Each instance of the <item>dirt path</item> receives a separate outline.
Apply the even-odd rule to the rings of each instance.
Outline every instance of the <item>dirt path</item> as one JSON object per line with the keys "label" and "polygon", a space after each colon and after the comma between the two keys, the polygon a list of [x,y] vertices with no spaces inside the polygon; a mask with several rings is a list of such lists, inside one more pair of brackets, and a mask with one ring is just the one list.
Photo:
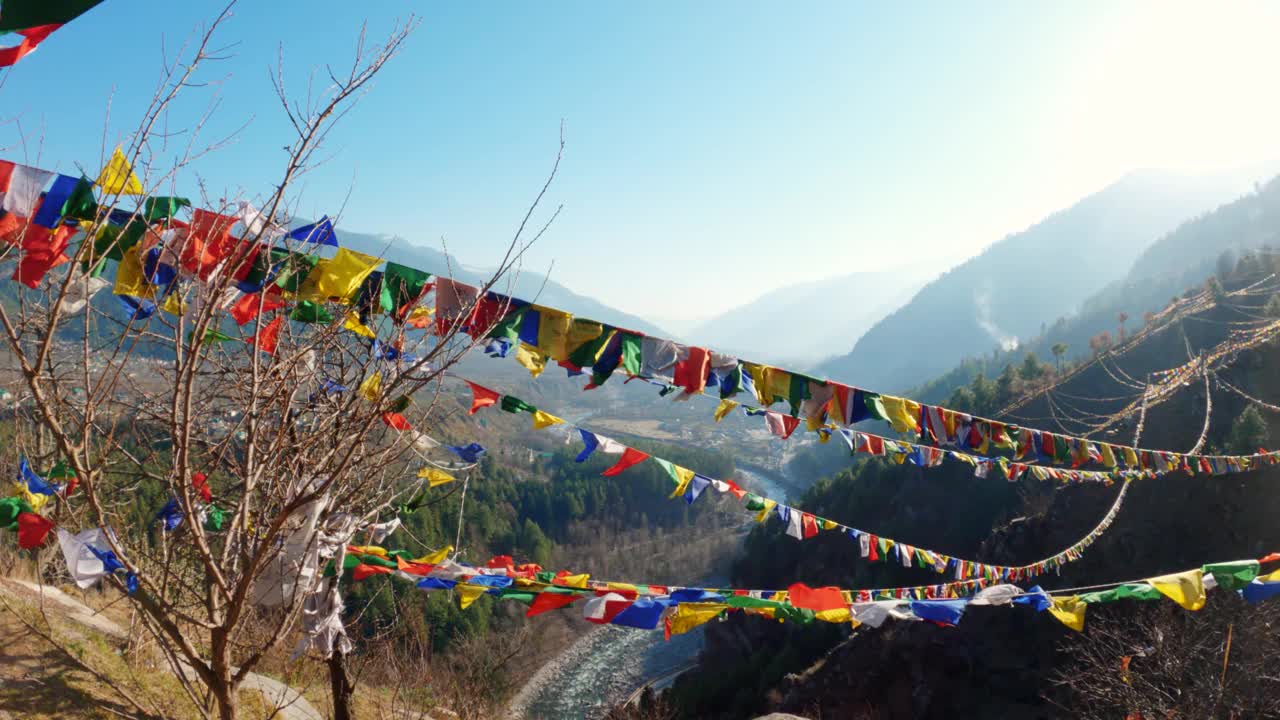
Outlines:
{"label": "dirt path", "polygon": [[[0,590],[20,600],[54,605],[62,616],[75,623],[116,640],[127,639],[127,631],[114,621],[98,613],[77,599],[56,588],[14,579],[0,579]],[[245,679],[242,688],[257,691],[271,704],[280,710],[277,716],[283,720],[326,720],[325,716],[314,708],[304,696],[286,685],[272,678],[251,672]]]}

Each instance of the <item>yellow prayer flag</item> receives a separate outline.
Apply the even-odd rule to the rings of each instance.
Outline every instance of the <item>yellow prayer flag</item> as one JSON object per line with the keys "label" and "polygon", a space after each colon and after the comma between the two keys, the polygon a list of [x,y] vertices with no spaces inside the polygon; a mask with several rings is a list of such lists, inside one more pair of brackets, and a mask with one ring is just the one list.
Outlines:
{"label": "yellow prayer flag", "polygon": [[1139,459],[1134,449],[1130,447],[1123,448],[1123,453],[1125,464],[1130,467],[1137,467],[1139,464]]}
{"label": "yellow prayer flag", "polygon": [[822,523],[822,528],[825,530],[834,530],[839,527],[838,523],[831,520],[824,519]]}
{"label": "yellow prayer flag", "polygon": [[533,414],[533,428],[537,430],[559,424],[563,424],[564,420],[558,417],[552,415],[541,410],[536,410]]}
{"label": "yellow prayer flag", "polygon": [[556,580],[556,584],[564,586],[586,589],[587,583],[590,576],[588,573],[573,575],[568,575],[561,577]]}
{"label": "yellow prayer flag", "polygon": [[692,470],[678,466],[673,464],[672,467],[678,479],[675,489],[669,497],[674,498],[682,496],[686,491],[695,474]]}
{"label": "yellow prayer flag", "polygon": [[464,583],[460,583],[454,587],[457,590],[461,609],[466,609],[479,597],[488,591],[489,587],[468,584]]}
{"label": "yellow prayer flag", "polygon": [[105,194],[140,195],[144,193],[141,183],[134,173],[120,146],[117,146],[114,151],[110,160],[100,173],[96,181]]}
{"label": "yellow prayer flag", "polygon": [[17,495],[23,498],[31,506],[34,511],[39,512],[52,496],[43,494],[33,493],[30,491],[25,482],[15,482],[14,485]]}
{"label": "yellow prayer flag", "polygon": [[336,299],[344,303],[349,303],[363,282],[381,263],[381,259],[339,247],[333,258],[320,260],[308,275],[297,293],[299,299],[321,302],[331,299]]}
{"label": "yellow prayer flag", "polygon": [[517,347],[515,357],[518,363],[530,371],[533,378],[537,378],[541,374],[545,367],[547,360],[547,356],[543,354],[536,349],[522,342]]}
{"label": "yellow prayer flag", "polygon": [[419,469],[417,474],[419,478],[428,480],[429,487],[434,487],[456,481],[455,477],[448,473],[433,467],[424,467]]}
{"label": "yellow prayer flag", "polygon": [[[571,355],[582,345],[600,338],[605,332],[604,327],[599,323],[590,320],[574,318],[571,322],[567,335],[565,346],[566,356]],[[599,350],[589,363],[584,363],[584,367],[594,363],[604,348],[604,344],[601,344]]]}
{"label": "yellow prayer flag", "polygon": [[918,403],[906,399],[886,395],[882,395],[880,399],[893,429],[899,433],[917,430],[920,407]]}
{"label": "yellow prayer flag", "polygon": [[763,509],[758,512],[755,518],[756,522],[761,523],[766,521],[770,513],[777,505],[776,501],[767,498],[763,500],[764,505]]}
{"label": "yellow prayer flag", "polygon": [[380,399],[382,392],[381,382],[382,378],[380,370],[375,372],[363,380],[358,389],[360,395],[371,402],[376,402]]}
{"label": "yellow prayer flag", "polygon": [[164,302],[161,306],[162,310],[172,315],[179,316],[185,315],[187,308],[186,304],[176,292],[171,292],[166,298]]}
{"label": "yellow prayer flag", "polygon": [[1186,609],[1195,611],[1201,609],[1206,601],[1205,589],[1203,583],[1203,575],[1201,570],[1197,569],[1147,579],[1146,581],[1163,594],[1173,600]]}
{"label": "yellow prayer flag", "polygon": [[1078,632],[1083,630],[1087,604],[1079,601],[1078,595],[1068,597],[1052,597],[1052,604],[1048,609],[1051,614],[1068,627]]}
{"label": "yellow prayer flag", "polygon": [[146,282],[139,247],[135,246],[123,252],[122,258],[118,264],[113,292],[118,295],[128,295],[143,298],[153,298],[155,294],[155,287]]}
{"label": "yellow prayer flag", "polygon": [[638,592],[638,588],[633,584],[629,583],[611,582],[607,582],[606,587],[608,590],[615,591]]}
{"label": "yellow prayer flag", "polygon": [[1099,443],[1099,451],[1101,462],[1105,467],[1112,468],[1116,467],[1116,459],[1112,450],[1112,446],[1107,443]]}
{"label": "yellow prayer flag", "polygon": [[573,319],[570,314],[557,310],[539,306],[535,306],[539,314],[537,350],[543,354],[558,362],[568,358],[568,345],[569,333]]}
{"label": "yellow prayer flag", "polygon": [[427,554],[412,561],[413,563],[426,564],[438,564],[447,559],[450,553],[454,550],[454,546],[447,546],[439,550]]}
{"label": "yellow prayer flag", "polygon": [[714,418],[715,422],[719,422],[737,407],[738,407],[739,403],[728,399],[722,399],[718,405],[714,412]]}
{"label": "yellow prayer flag", "polygon": [[1278,569],[1266,575],[1258,577],[1257,579],[1262,582],[1276,582],[1280,581],[1280,569]]}
{"label": "yellow prayer flag", "polygon": [[387,557],[387,553],[386,549],[379,546],[369,545],[371,546],[352,546],[351,551],[358,554],[376,555],[382,557]]}
{"label": "yellow prayer flag", "polygon": [[729,606],[724,603],[696,603],[690,602],[677,605],[674,613],[667,618],[667,625],[672,635],[683,634],[719,616]]}
{"label": "yellow prayer flag", "polygon": [[343,327],[346,329],[368,338],[375,338],[376,334],[372,329],[360,321],[359,314],[354,311],[350,311],[346,314]]}
{"label": "yellow prayer flag", "polygon": [[843,623],[852,621],[852,616],[848,607],[816,611],[814,617],[819,620],[831,623]]}
{"label": "yellow prayer flag", "polygon": [[434,308],[422,306],[415,306],[409,313],[407,320],[411,325],[418,323],[424,323],[428,321],[435,312]]}

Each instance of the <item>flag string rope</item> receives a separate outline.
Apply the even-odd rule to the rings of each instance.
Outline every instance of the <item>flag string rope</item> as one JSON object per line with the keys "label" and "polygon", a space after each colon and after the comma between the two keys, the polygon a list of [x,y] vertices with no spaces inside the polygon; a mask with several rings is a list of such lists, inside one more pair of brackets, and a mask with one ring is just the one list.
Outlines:
{"label": "flag string rope", "polygon": [[1103,517],[1090,532],[1067,548],[1047,558],[1023,565],[998,565],[960,558],[871,533],[839,522],[815,516],[790,505],[740,487],[737,483],[703,476],[664,459],[652,456],[549,414],[519,399],[450,373],[447,375],[468,384],[473,394],[472,413],[495,404],[511,413],[524,412],[534,415],[535,428],[562,425],[580,432],[586,447],[576,460],[583,461],[597,449],[623,456],[615,466],[605,471],[605,476],[613,476],[632,466],[651,458],[671,476],[675,487],[672,498],[683,497],[691,504],[708,486],[723,494],[729,492],[746,501],[745,509],[756,513],[756,520],[764,523],[772,512],[786,525],[788,534],[799,539],[808,539],[824,531],[839,531],[858,543],[862,556],[872,560],[889,561],[891,551],[902,564],[929,567],[940,573],[951,571],[959,579],[983,576],[1018,579],[1040,575],[1082,557],[1084,552],[1111,524],[1119,512],[1128,489],[1128,479],[1124,480],[1113,502]]}
{"label": "flag string rope", "polygon": [[[1027,451],[1053,445],[1054,433],[1016,426],[744,360],[657,337],[649,337],[500,294],[446,278],[435,279],[436,331],[443,340],[464,329],[476,340],[484,338],[517,346],[516,358],[538,373],[548,360],[593,370],[593,384],[604,383],[620,364],[629,374],[677,383],[689,394],[700,392],[713,377],[725,399],[752,388],[763,406],[789,400],[793,420],[807,407],[806,418],[835,417],[846,427],[865,419],[885,419],[899,432],[916,432],[936,445],[974,442],[1013,450],[1024,460]],[[154,216],[141,201],[138,209],[110,215],[98,211],[92,188],[98,185],[104,198],[143,194],[142,186],[119,147],[96,183],[3,161],[15,173],[37,184],[10,213],[26,222],[10,222],[2,231],[8,236],[21,235],[16,244],[41,251],[67,241],[65,221],[83,220],[93,235],[104,224],[127,226],[134,222],[168,227],[174,214],[191,205],[186,199],[167,198],[169,211]],[[378,280],[380,287],[361,292],[383,260],[339,248],[333,260],[316,259],[303,278],[275,278],[280,266],[269,266],[257,286],[262,293],[268,279],[291,293],[290,299],[356,305],[363,329],[366,315],[381,311],[361,306],[365,297],[386,296],[385,311],[409,309],[425,297],[430,274],[390,262]],[[214,264],[184,260],[172,268],[175,277],[208,276],[229,261],[236,276],[256,271],[262,237],[272,238],[273,221],[244,203],[236,216],[193,209],[191,226],[170,228],[174,234],[203,244]],[[142,297],[159,289],[147,273],[117,273],[115,293],[133,309],[133,319],[145,321],[158,308]],[[1236,456],[1182,456],[1171,452],[1134,448],[1125,449],[1125,465],[1141,469],[1159,457],[1166,462],[1193,458],[1207,467],[1213,459],[1246,468],[1267,452]],[[338,246],[331,220],[291,230],[287,236],[303,241]],[[41,253],[25,253],[15,276],[33,288],[54,265],[40,263]],[[407,303],[395,303],[383,279],[395,270],[398,294],[412,285]],[[141,260],[135,238],[126,249],[122,234],[107,245]],[[1091,442],[1069,434],[1059,437],[1068,446],[1088,448]],[[309,296],[297,292],[315,273],[321,276]],[[1123,448],[1101,442],[1104,458]],[[961,421],[969,432],[952,437],[954,422]],[[1062,453],[1048,455],[1057,465],[1073,461]],[[25,234],[33,227],[45,236],[26,241]],[[236,223],[244,227],[241,238],[229,236]],[[273,333],[261,339],[274,347]],[[43,185],[57,177],[47,194]],[[719,379],[717,367],[726,373],[726,380]],[[87,244],[83,242],[76,254],[77,260]]]}

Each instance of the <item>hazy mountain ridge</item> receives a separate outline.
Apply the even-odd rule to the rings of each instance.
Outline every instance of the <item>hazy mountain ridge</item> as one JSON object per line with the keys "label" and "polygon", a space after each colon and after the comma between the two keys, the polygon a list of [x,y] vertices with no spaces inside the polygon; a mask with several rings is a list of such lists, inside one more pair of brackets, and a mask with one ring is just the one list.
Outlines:
{"label": "hazy mountain ridge", "polygon": [[1121,278],[1156,240],[1185,221],[1245,192],[1259,171],[1254,169],[1205,177],[1187,177],[1156,171],[1135,172],[1023,231],[1008,236],[925,286],[912,300],[868,330],[848,354],[822,363],[820,373],[877,390],[901,390],[946,372],[965,357],[986,354],[994,345],[1012,346],[1019,339],[1040,335],[1043,321],[1075,312],[1086,299]]}
{"label": "hazy mountain ridge", "polygon": [[863,271],[817,281],[775,289],[754,300],[734,308],[700,324],[686,334],[690,341],[756,360],[803,369],[840,350],[863,333],[877,321],[907,301],[943,268],[936,265],[910,266],[880,271]]}

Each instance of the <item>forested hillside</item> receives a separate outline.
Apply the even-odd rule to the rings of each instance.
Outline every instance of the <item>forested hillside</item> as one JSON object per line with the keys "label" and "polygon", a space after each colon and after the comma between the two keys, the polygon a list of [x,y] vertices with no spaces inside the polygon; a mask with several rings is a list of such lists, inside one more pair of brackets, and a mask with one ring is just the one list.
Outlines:
{"label": "forested hillside", "polygon": [[[1257,699],[1277,692],[1252,663],[1277,651],[1269,633],[1239,633],[1242,627],[1263,627],[1266,613],[1222,592],[1198,615],[1169,604],[1125,602],[1090,607],[1085,633],[1078,636],[1044,613],[972,608],[954,629],[922,623],[890,625],[864,633],[822,624],[800,626],[735,616],[712,628],[701,666],[715,669],[681,678],[671,697],[683,717],[738,717],[777,708],[814,717],[938,718],[949,717],[1121,717],[1134,706],[1202,717],[1219,712],[1189,696],[1159,698],[1171,682],[1193,687],[1201,676],[1214,677],[1213,697],[1220,699],[1219,674],[1236,717],[1261,716]],[[1038,427],[1085,432],[1139,392],[1114,377],[1141,377],[1187,361],[1188,356],[1215,350],[1209,404],[1199,377],[1144,413],[1142,446],[1187,451],[1204,431],[1205,452],[1251,452],[1280,440],[1278,416],[1234,391],[1273,402],[1280,397],[1280,347],[1274,339],[1251,349],[1238,345],[1241,313],[1257,315],[1276,300],[1274,280],[1265,294],[1250,288],[1280,269],[1280,257],[1250,260],[1226,277],[1217,299],[1165,320],[1167,326],[1112,356],[1112,373],[1095,364],[1053,388],[1054,398],[1102,398],[1062,417],[1049,407],[1050,397],[1042,392],[1010,418]],[[960,462],[929,469],[895,465],[864,458],[814,486],[796,505],[810,512],[956,555],[1012,564],[1034,561],[1068,546],[1091,529],[1114,499],[1118,486],[981,478]],[[1273,522],[1280,505],[1270,489],[1280,477],[1280,468],[1266,467],[1226,478],[1178,473],[1134,482],[1116,522],[1079,560],[1037,581],[1048,589],[1146,577],[1216,561],[1255,558],[1280,548],[1280,531]],[[835,532],[796,542],[772,521],[752,532],[733,576],[744,587],[779,587],[798,580],[814,586],[875,587],[939,582],[936,572],[862,560],[855,544]],[[1223,676],[1221,644],[1234,623],[1238,668]],[[1108,696],[1121,658],[1137,678],[1124,693]],[[1103,437],[1112,442],[1132,443],[1138,418],[1130,417]],[[1260,318],[1251,327],[1272,327]]]}

